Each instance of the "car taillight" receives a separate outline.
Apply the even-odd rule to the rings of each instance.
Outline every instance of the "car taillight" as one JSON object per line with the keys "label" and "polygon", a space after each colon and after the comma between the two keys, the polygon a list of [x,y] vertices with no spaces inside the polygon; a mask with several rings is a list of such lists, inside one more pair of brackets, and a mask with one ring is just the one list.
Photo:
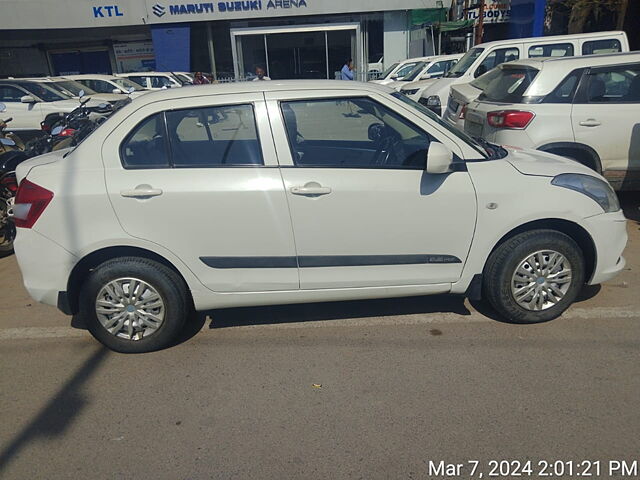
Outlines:
{"label": "car taillight", "polygon": [[14,194],[17,191],[18,187],[17,182],[15,176],[12,174],[6,176],[1,179],[0,180],[0,186],[1,186],[7,189]]}
{"label": "car taillight", "polygon": [[514,110],[505,110],[501,111],[488,112],[487,116],[487,120],[490,126],[500,128],[517,128],[522,129],[527,127],[535,115],[531,112]]}
{"label": "car taillight", "polygon": [[466,114],[467,109],[467,105],[464,105],[461,109],[459,116],[459,119],[464,119]]}
{"label": "car taillight", "polygon": [[71,128],[64,128],[59,134],[59,136],[65,137],[72,136],[76,133],[76,130]]}
{"label": "car taillight", "polygon": [[14,209],[14,221],[16,227],[27,228],[31,229],[55,195],[50,191],[26,179],[24,179],[20,184],[16,195]]}
{"label": "car taillight", "polygon": [[43,122],[45,121],[41,122],[41,130],[48,133],[51,131],[51,126],[46,123],[47,122]]}

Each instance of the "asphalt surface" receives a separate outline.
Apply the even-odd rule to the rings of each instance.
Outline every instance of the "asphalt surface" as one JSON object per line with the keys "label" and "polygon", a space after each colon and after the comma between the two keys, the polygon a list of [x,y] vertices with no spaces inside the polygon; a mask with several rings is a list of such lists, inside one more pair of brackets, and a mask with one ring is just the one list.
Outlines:
{"label": "asphalt surface", "polygon": [[[624,196],[630,240],[626,253],[628,268],[608,285],[586,289],[579,301],[562,318],[542,325],[520,326],[501,323],[486,307],[451,297],[434,297],[224,310],[200,318],[181,344],[164,351],[142,355],[120,355],[101,348],[89,334],[53,308],[33,303],[24,291],[14,257],[0,259],[0,479],[202,479],[481,478],[490,478],[492,461],[531,462],[532,473],[517,477],[513,471],[492,478],[563,478],[580,478],[577,473],[591,473],[591,478],[639,478],[616,470],[616,461],[640,462],[640,297],[640,194]],[[430,469],[429,462],[463,463],[460,473],[446,476]],[[575,461],[573,474],[547,468],[542,462]],[[474,476],[470,477],[473,459],[480,462]],[[585,461],[601,461],[589,469]]]}

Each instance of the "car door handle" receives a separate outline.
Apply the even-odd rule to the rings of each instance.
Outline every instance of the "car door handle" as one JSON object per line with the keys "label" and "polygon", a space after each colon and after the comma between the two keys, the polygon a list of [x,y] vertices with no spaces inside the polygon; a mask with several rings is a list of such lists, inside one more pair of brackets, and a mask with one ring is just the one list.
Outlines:
{"label": "car door handle", "polygon": [[594,119],[587,119],[587,120],[579,122],[579,125],[583,126],[590,127],[600,126],[601,124],[602,123]]}
{"label": "car door handle", "polygon": [[131,190],[120,190],[120,196],[128,198],[147,198],[162,195],[163,190],[159,189],[155,189],[149,186],[145,185],[141,185]]}
{"label": "car door handle", "polygon": [[308,184],[304,186],[295,186],[290,189],[291,193],[295,195],[312,196],[317,196],[330,194],[332,192],[331,188],[318,185],[319,184],[311,185]]}

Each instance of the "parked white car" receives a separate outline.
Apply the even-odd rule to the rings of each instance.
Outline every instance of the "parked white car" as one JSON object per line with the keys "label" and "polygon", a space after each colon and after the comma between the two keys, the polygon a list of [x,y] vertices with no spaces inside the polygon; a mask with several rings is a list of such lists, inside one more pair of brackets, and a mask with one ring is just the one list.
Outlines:
{"label": "parked white car", "polygon": [[383,85],[387,85],[402,79],[405,76],[410,73],[419,62],[428,61],[432,57],[417,57],[393,64],[382,73],[378,79],[372,80],[369,82]]}
{"label": "parked white car", "polygon": [[[48,114],[58,112],[69,113],[79,106],[78,100],[70,97],[53,88],[45,82],[15,79],[17,80],[0,80],[0,102],[7,106],[2,116],[5,118],[12,117],[11,130],[24,136],[29,137],[41,132],[41,123]],[[92,99],[87,103],[87,107],[96,107],[102,102]]]}
{"label": "parked white car", "polygon": [[[390,84],[391,87],[398,91],[402,89],[406,84],[417,81],[429,79],[434,79],[443,77],[457,62],[464,54],[453,54],[451,55],[443,55],[430,57],[430,59],[418,62],[408,74]],[[408,95],[411,93],[406,90],[404,93]]]}
{"label": "parked white car", "polygon": [[479,136],[496,143],[536,149],[572,158],[602,174],[618,189],[640,190],[640,129],[638,122],[640,107],[640,52],[556,59],[524,60],[500,66],[500,75],[492,80],[478,99],[468,105],[464,128],[469,135]]}
{"label": "parked white car", "polygon": [[20,185],[14,209],[17,232],[15,250],[27,290],[34,299],[80,315],[94,336],[108,347],[121,352],[140,352],[165,347],[175,339],[191,312],[226,307],[452,293],[486,298],[506,319],[521,323],[543,322],[557,317],[572,303],[584,285],[605,282],[624,268],[623,250],[627,241],[626,222],[612,188],[599,174],[576,162],[542,152],[529,152],[479,144],[441,121],[432,112],[389,88],[355,82],[313,81],[272,81],[205,86],[195,89],[171,89],[142,96],[118,111],[73,150],[48,154],[22,163],[16,171]]}
{"label": "parked white car", "polygon": [[62,77],[76,81],[99,93],[128,94],[132,99],[150,92],[138,84],[127,79],[118,77],[112,75],[90,74],[82,74],[78,75],[69,75]]}
{"label": "parked white car", "polygon": [[138,84],[148,90],[159,90],[169,88],[173,88],[182,87],[184,82],[179,79],[176,75],[171,72],[133,72],[129,73],[118,73],[116,76],[128,79]]}
{"label": "parked white car", "polygon": [[24,79],[28,80],[47,83],[47,85],[69,97],[76,99],[80,99],[80,93],[83,92],[83,96],[102,102],[106,102],[113,103],[127,99],[128,95],[124,94],[104,93],[99,93],[80,83],[74,80],[57,77],[48,77],[40,79]]}
{"label": "parked white car", "polygon": [[499,65],[503,63],[527,58],[557,57],[630,51],[626,34],[620,30],[612,32],[598,32],[582,34],[515,39],[490,42],[477,45],[467,52],[463,58],[442,78],[437,80],[428,80],[404,87],[402,91],[412,90],[410,97],[426,106],[439,115],[443,113],[449,97],[449,90],[452,85],[468,83]]}

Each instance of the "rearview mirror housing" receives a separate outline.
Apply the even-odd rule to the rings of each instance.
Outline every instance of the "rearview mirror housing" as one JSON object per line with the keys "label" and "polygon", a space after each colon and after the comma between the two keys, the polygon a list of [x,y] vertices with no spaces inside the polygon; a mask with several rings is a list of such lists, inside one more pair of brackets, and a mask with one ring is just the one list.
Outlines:
{"label": "rearview mirror housing", "polygon": [[430,174],[444,174],[452,172],[453,152],[442,143],[434,141],[430,143],[427,154],[426,172]]}
{"label": "rearview mirror housing", "polygon": [[124,93],[121,89],[117,88],[114,88],[112,91],[113,94],[122,94]]}
{"label": "rearview mirror housing", "polygon": [[21,103],[36,103],[36,99],[33,96],[29,95],[25,95],[20,98]]}

